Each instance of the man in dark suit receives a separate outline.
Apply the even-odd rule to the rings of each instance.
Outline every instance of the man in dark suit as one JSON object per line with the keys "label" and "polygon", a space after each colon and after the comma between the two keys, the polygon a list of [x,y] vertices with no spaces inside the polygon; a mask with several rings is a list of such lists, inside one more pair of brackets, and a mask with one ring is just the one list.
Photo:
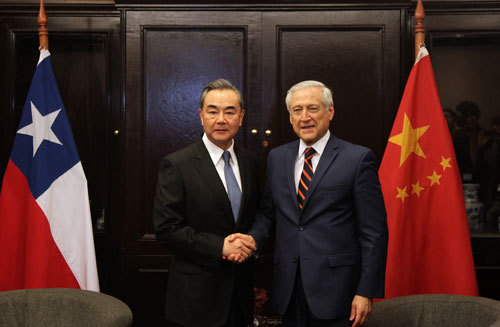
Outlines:
{"label": "man in dark suit", "polygon": [[229,81],[218,79],[208,84],[203,90],[200,100],[199,114],[204,131],[203,137],[193,144],[163,158],[160,167],[154,209],[154,222],[157,240],[174,254],[169,271],[166,307],[166,317],[170,326],[204,327],[217,326],[247,326],[253,320],[253,297],[254,263],[253,257],[239,265],[222,258],[237,253],[243,259],[247,258],[254,249],[244,240],[238,243],[228,241],[227,236],[235,232],[247,232],[252,224],[259,197],[258,174],[258,162],[250,152],[234,144],[233,138],[241,125],[245,113],[240,93]]}
{"label": "man in dark suit", "polygon": [[331,91],[318,81],[304,81],[292,87],[287,94],[286,101],[291,123],[295,132],[300,139],[272,150],[268,157],[267,180],[259,212],[248,236],[234,235],[231,240],[245,239],[256,242],[260,251],[264,242],[269,236],[275,223],[276,237],[274,257],[273,301],[275,312],[284,315],[284,326],[361,326],[366,320],[371,311],[373,297],[383,297],[388,235],[385,209],[379,182],[374,154],[367,148],[349,143],[333,136],[328,129],[335,112]]}

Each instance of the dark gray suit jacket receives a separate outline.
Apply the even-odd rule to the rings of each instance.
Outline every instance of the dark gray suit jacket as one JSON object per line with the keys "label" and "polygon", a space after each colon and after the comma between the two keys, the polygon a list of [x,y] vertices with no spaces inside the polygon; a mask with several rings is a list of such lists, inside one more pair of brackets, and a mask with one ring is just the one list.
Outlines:
{"label": "dark gray suit jacket", "polygon": [[234,264],[222,259],[222,251],[224,239],[227,235],[237,232],[246,233],[252,224],[258,203],[259,195],[258,161],[249,151],[235,146],[235,151],[238,161],[242,186],[242,200],[238,219],[235,223],[226,191],[204,144],[201,139],[195,143],[163,158],[160,167],[154,209],[154,223],[158,242],[173,252],[173,259],[170,265],[167,293],[166,314],[167,320],[186,326],[195,327],[221,326],[228,316],[234,287],[238,285],[239,300],[248,323],[252,322],[253,306],[254,261],[250,259],[242,264]]}

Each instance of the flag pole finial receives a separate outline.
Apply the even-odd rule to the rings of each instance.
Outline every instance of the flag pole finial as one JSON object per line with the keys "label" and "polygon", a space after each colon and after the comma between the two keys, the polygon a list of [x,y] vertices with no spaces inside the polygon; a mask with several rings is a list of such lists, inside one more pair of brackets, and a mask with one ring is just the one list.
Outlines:
{"label": "flag pole finial", "polygon": [[39,34],[40,50],[44,49],[48,50],[49,49],[48,44],[48,30],[46,26],[48,21],[44,6],[44,1],[40,0],[40,6],[38,18],[38,22],[40,26],[38,30]]}
{"label": "flag pole finial", "polygon": [[417,59],[419,51],[422,46],[425,46],[425,26],[423,22],[425,18],[425,11],[423,5],[422,0],[418,0],[415,12],[415,18],[416,22],[415,29],[415,59]]}

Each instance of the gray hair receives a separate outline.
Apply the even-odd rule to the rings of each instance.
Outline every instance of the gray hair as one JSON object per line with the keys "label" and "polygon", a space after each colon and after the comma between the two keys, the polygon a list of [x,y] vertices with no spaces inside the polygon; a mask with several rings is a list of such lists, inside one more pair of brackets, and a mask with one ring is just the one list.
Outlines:
{"label": "gray hair", "polygon": [[237,94],[239,101],[239,103],[242,110],[244,107],[244,103],[240,92],[232,83],[227,80],[223,79],[217,79],[208,83],[203,89],[200,98],[199,104],[199,108],[202,109],[203,108],[204,100],[208,92],[214,90],[232,90]]}
{"label": "gray hair", "polygon": [[287,92],[286,98],[285,100],[288,112],[290,112],[290,106],[291,96],[293,92],[306,88],[311,87],[323,87],[323,97],[322,101],[324,106],[326,110],[333,104],[333,98],[332,91],[324,84],[318,81],[311,80],[307,80],[298,83],[292,86]]}

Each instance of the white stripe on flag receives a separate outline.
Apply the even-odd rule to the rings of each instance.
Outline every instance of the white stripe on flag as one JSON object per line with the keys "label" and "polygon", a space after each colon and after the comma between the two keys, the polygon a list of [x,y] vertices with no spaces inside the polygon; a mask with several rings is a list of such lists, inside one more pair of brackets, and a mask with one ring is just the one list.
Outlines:
{"label": "white stripe on flag", "polygon": [[82,166],[80,161],[78,163],[54,181],[52,185],[40,196],[36,200],[48,219],[52,236],[54,240],[79,284],[81,289],[95,291],[99,291],[99,287],[96,264],[93,236],[89,203],[87,189],[87,183]]}

